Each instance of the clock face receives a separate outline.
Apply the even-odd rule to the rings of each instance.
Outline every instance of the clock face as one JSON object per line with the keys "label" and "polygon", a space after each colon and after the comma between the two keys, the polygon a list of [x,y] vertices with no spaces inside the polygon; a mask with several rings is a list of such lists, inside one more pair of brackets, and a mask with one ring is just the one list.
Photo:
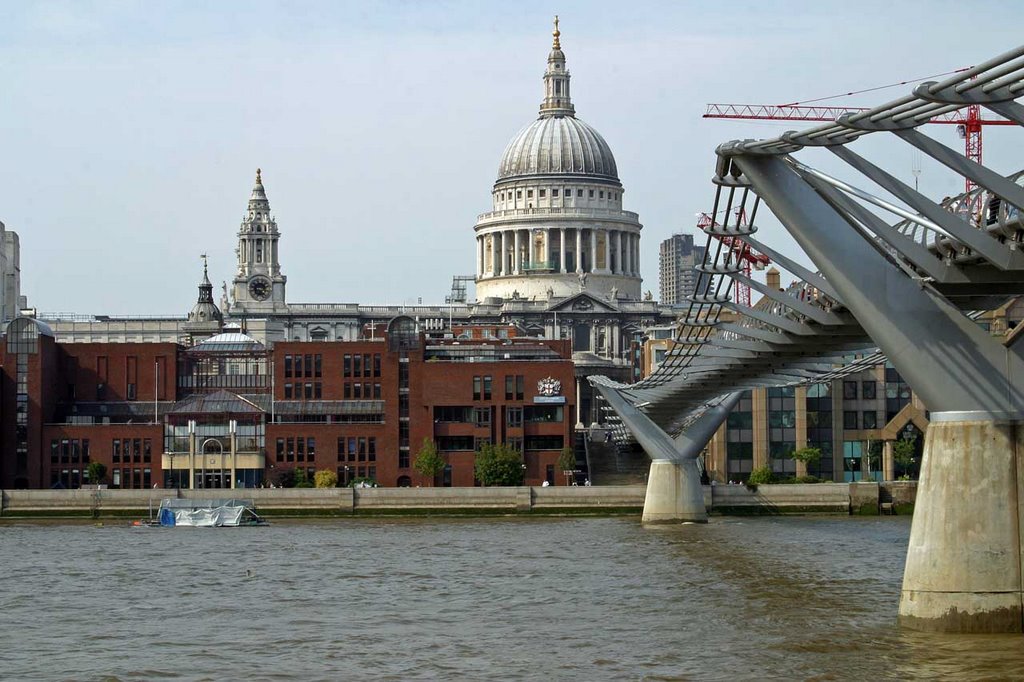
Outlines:
{"label": "clock face", "polygon": [[264,301],[270,296],[271,290],[271,283],[266,278],[256,277],[249,281],[248,288],[249,293],[256,301]]}

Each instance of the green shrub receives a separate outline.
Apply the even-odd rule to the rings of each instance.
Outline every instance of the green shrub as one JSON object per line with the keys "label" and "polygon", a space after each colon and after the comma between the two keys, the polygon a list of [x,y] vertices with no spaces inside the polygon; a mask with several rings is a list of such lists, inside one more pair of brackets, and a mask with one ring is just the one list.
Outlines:
{"label": "green shrub", "polygon": [[338,480],[337,474],[334,470],[317,470],[314,476],[314,484],[316,488],[331,488],[336,487]]}
{"label": "green shrub", "polygon": [[772,471],[768,466],[764,466],[753,469],[749,476],[747,483],[749,485],[756,485],[772,483],[774,478]]}
{"label": "green shrub", "polygon": [[305,468],[295,468],[293,476],[293,487],[298,488],[313,488],[313,482],[309,480]]}
{"label": "green shrub", "polygon": [[824,481],[821,478],[811,475],[806,475],[795,478],[795,482],[801,484],[805,484],[820,483]]}
{"label": "green shrub", "polygon": [[795,460],[807,463],[813,463],[818,462],[821,458],[822,454],[820,448],[810,447],[804,447],[789,453],[789,457]]}

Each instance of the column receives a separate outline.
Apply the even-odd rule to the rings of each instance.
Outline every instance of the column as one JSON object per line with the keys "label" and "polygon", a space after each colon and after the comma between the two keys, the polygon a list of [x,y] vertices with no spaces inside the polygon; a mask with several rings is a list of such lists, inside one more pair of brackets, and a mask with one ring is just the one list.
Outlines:
{"label": "column", "polygon": [[195,466],[196,444],[196,436],[194,432],[189,433],[189,446],[188,469],[188,488],[197,488],[195,480]]}
{"label": "column", "polygon": [[582,266],[582,228],[576,228],[576,250],[575,254],[576,258],[576,273],[583,273]]}
{"label": "column", "polygon": [[519,275],[522,270],[522,260],[521,237],[521,230],[516,229],[514,233],[514,248],[515,250],[513,258],[513,273]]}
{"label": "column", "polygon": [[[794,445],[797,450],[807,447],[807,412],[806,407],[807,403],[806,398],[807,391],[806,387],[796,387],[794,392],[795,402],[795,427],[796,437]],[[795,466],[795,473],[797,477],[803,476],[807,476],[807,463],[796,459]]]}
{"label": "column", "polygon": [[631,243],[631,239],[632,235],[629,233],[624,233],[625,243],[623,250],[624,264],[623,273],[632,277],[632,266]]}
{"label": "column", "polygon": [[560,239],[559,258],[560,256],[559,269],[560,273],[566,273],[566,228],[560,228]]}
{"label": "column", "polygon": [[605,269],[607,272],[611,272],[611,232],[608,230],[602,230],[605,236],[604,243],[604,253]]}
{"label": "column", "polygon": [[[575,398],[576,406],[576,425],[578,429],[583,427],[581,420],[581,380],[577,377],[576,382]],[[577,233],[577,239],[579,243],[579,233]]]}
{"label": "column", "polygon": [[492,277],[498,275],[499,269],[499,258],[498,241],[500,236],[498,232],[491,233],[492,240],[491,245],[492,258],[491,269],[491,273]]}
{"label": "column", "polygon": [[620,230],[614,231],[615,237],[614,263],[613,274],[623,274],[622,250],[624,233]]}
{"label": "column", "polygon": [[598,232],[594,229],[590,229],[589,233],[590,235],[590,247],[591,255],[590,272],[594,272],[596,270],[597,258],[597,241],[596,236]]}
{"label": "column", "polygon": [[634,274],[639,276],[640,270],[640,258],[639,239],[639,235],[634,235],[632,240],[633,244],[634,266]]}
{"label": "column", "polygon": [[882,462],[883,472],[883,477],[885,481],[891,481],[895,480],[894,463],[894,441],[890,440],[885,440],[883,446]]}
{"label": "column", "polygon": [[477,236],[477,257],[478,261],[477,266],[477,278],[479,279],[483,276],[484,268],[484,245],[482,236]]}
{"label": "column", "polygon": [[230,484],[229,488],[236,489],[237,463],[237,458],[236,435],[234,430],[231,430],[230,437],[230,455],[231,459],[230,470]]}
{"label": "column", "polygon": [[770,465],[768,449],[767,398],[767,388],[754,388],[752,392],[752,419],[753,441],[753,467],[757,468]]}
{"label": "column", "polygon": [[620,240],[621,233],[617,230],[610,230],[608,233],[610,256],[609,255],[608,265],[610,273],[615,274],[619,272],[621,267],[619,254]]}
{"label": "column", "polygon": [[554,269],[552,261],[550,260],[551,256],[550,252],[551,246],[551,228],[544,228],[544,238],[543,255],[546,268]]}

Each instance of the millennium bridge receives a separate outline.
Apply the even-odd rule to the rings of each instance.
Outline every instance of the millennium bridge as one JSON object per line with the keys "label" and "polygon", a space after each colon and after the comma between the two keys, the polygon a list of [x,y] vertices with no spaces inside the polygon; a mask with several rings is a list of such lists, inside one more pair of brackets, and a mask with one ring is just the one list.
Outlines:
{"label": "millennium bridge", "polygon": [[[652,459],[643,521],[707,521],[697,458],[746,388],[814,384],[848,374],[888,359],[931,410],[899,607],[899,623],[910,628],[955,632],[1022,632],[1024,628],[1024,516],[1024,461],[1024,347],[1022,325],[1000,339],[979,326],[977,317],[1024,293],[1024,172],[1002,175],[923,134],[918,128],[933,119],[967,107],[982,107],[1009,121],[1024,126],[1024,45],[945,80],[921,83],[906,96],[867,110],[847,113],[833,122],[763,140],[735,140],[716,149],[714,210],[705,230],[708,241],[697,288],[666,360],[650,377],[628,386],[597,377],[591,379],[615,415],[617,437],[636,439]],[[851,148],[863,136],[872,134],[904,142],[964,178],[971,190],[937,203]],[[799,279],[783,290],[774,290],[742,274],[742,248],[756,248]],[[758,218],[770,210],[817,269],[805,268],[756,237]],[[857,181],[840,180],[797,159],[804,147],[820,147],[837,157]],[[763,294],[757,305],[742,305],[727,294],[737,280]]]}

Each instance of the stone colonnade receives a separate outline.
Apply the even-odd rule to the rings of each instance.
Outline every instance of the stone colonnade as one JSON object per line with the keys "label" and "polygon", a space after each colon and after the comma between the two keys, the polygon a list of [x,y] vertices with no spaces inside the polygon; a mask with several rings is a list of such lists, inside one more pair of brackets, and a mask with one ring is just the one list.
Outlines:
{"label": "stone colonnade", "polygon": [[[476,274],[478,278],[519,275],[529,271],[565,273],[569,272],[610,274],[639,277],[640,269],[639,233],[635,231],[591,228],[525,228],[490,231],[477,235],[477,263]],[[574,262],[567,267],[569,253],[574,255]]]}

